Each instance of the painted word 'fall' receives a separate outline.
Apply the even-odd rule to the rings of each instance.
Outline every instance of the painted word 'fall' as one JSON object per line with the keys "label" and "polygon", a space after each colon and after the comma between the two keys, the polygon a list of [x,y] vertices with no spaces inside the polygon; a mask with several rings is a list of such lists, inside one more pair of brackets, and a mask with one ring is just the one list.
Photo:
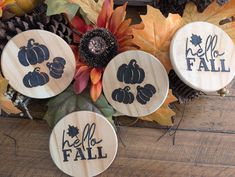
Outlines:
{"label": "painted word 'fall'", "polygon": [[[65,139],[65,130],[63,131],[62,146],[63,156],[64,162],[68,162],[70,157],[71,158],[73,158],[74,161],[83,160],[90,160],[107,158],[107,154],[105,154],[101,151],[103,151],[103,147],[102,146],[98,146],[102,141],[102,139],[98,140],[93,137],[95,133],[96,128],[96,124],[94,123],[91,124],[86,124],[86,126],[85,126],[81,137],[83,138],[79,139],[77,137],[77,139],[71,142]],[[75,156],[74,157],[71,157],[71,154],[75,154]],[[96,148],[94,147],[95,145],[96,147]],[[75,153],[73,151],[74,149]]]}
{"label": "painted word 'fall'", "polygon": [[[185,53],[187,65],[187,69],[188,71],[192,71],[196,60],[195,58],[199,58],[200,60],[199,64],[197,67],[197,71],[218,72],[230,72],[230,68],[225,66],[225,60],[223,57],[225,53],[223,52],[220,53],[218,50],[216,50],[218,40],[218,36],[217,35],[211,36],[213,35],[209,35],[206,40],[205,47],[203,50],[200,46],[196,52],[195,53],[191,47],[189,47],[188,40],[188,38],[186,42],[186,49]],[[216,60],[219,56],[221,59],[219,59],[220,66],[216,65],[215,58]]]}

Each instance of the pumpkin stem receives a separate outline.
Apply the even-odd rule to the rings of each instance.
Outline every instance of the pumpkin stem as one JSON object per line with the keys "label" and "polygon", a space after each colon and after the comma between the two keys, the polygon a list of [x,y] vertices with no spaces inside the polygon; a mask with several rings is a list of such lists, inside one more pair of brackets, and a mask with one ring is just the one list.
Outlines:
{"label": "pumpkin stem", "polygon": [[51,63],[49,62],[47,62],[46,65],[50,70],[51,67]]}
{"label": "pumpkin stem", "polygon": [[124,89],[124,90],[129,91],[130,89],[129,85],[128,87],[127,85]]}
{"label": "pumpkin stem", "polygon": [[40,72],[40,68],[38,67],[37,66],[34,70],[34,72]]}
{"label": "pumpkin stem", "polygon": [[135,59],[132,59],[129,64],[129,65],[133,66],[137,64],[135,63],[137,63]]}
{"label": "pumpkin stem", "polygon": [[27,47],[30,48],[34,45],[35,40],[33,39],[29,39],[28,42]]}

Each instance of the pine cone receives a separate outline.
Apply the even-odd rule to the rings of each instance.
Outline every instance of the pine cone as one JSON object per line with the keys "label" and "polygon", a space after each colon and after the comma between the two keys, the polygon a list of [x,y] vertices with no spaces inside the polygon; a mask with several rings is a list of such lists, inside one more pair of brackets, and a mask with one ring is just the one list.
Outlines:
{"label": "pine cone", "polygon": [[4,21],[0,20],[0,56],[1,54],[3,49],[7,42],[13,37],[19,33],[20,33],[27,30],[34,29],[41,29],[46,30],[52,32],[56,34],[62,38],[68,43],[71,43],[72,39],[72,32],[70,28],[69,27],[69,23],[65,16],[62,14],[55,15],[51,16],[47,16],[46,13],[47,5],[43,4],[39,6],[30,14],[27,14],[21,17],[14,17],[8,20]]}
{"label": "pine cone", "polygon": [[170,88],[171,90],[172,88],[172,93],[177,97],[180,103],[185,103],[192,100],[200,95],[201,92],[196,90],[192,88],[187,85],[182,81],[180,79],[176,74],[174,70],[171,70],[169,73]]}
{"label": "pine cone", "polygon": [[[72,41],[72,32],[70,28],[69,27],[69,22],[66,17],[62,14],[55,15],[51,16],[47,16],[46,13],[47,7],[45,4],[41,4],[36,8],[34,10],[31,14],[25,14],[24,16],[18,17],[14,17],[10,19],[4,21],[0,18],[0,56],[1,54],[3,49],[9,40],[17,34],[27,30],[34,29],[40,29],[44,30],[49,31],[56,34],[62,38],[68,43],[70,44]],[[6,93],[7,98],[12,100],[12,101],[18,108],[22,110],[24,114],[21,114],[22,117],[31,117],[30,113],[31,114],[35,113],[26,107],[31,105],[31,102],[34,106],[37,101],[37,100],[29,98],[25,96],[20,94],[10,87],[9,87]],[[2,115],[4,115],[4,112],[2,111]],[[33,117],[35,117],[34,114]]]}
{"label": "pine cone", "polygon": [[[163,15],[167,17],[169,13],[178,14],[180,14],[182,17],[185,7],[185,5],[190,1],[195,3],[199,12],[203,12],[208,6],[209,5],[211,4],[213,0],[157,0],[156,4],[155,2],[154,4],[156,8],[160,9]],[[217,0],[217,2],[221,5],[227,2],[227,0]]]}

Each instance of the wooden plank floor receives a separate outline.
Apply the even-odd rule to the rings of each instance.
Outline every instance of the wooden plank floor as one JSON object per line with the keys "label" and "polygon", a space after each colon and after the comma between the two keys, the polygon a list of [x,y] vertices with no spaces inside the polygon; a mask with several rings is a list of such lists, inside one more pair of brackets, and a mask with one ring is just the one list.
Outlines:
{"label": "wooden plank floor", "polygon": [[[112,165],[107,171],[100,175],[100,177],[197,177],[235,177],[235,96],[235,84],[231,84],[231,93],[230,97],[222,98],[215,96],[204,96],[186,105],[184,117],[176,134],[174,146],[172,143],[173,136],[167,134],[157,142],[157,140],[165,130],[157,128],[147,128],[146,124],[141,124],[146,127],[129,127],[121,126],[118,134],[120,138],[117,158]],[[66,175],[59,171],[53,163],[50,157],[48,146],[49,137],[51,130],[44,121],[35,121],[18,119],[0,118],[0,177],[66,177]],[[177,112],[176,125],[181,117],[181,112]],[[182,111],[183,106],[176,105]]]}

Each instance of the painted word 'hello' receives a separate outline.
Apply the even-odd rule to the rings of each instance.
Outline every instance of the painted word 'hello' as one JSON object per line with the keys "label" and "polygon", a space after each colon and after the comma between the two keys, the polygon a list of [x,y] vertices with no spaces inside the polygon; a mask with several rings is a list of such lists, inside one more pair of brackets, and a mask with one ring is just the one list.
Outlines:
{"label": "painted word 'hello'", "polygon": [[[199,35],[195,35],[193,34],[190,41],[197,49],[196,52],[189,46],[189,40],[187,37],[186,44],[186,49],[185,54],[186,58],[187,68],[188,71],[192,71],[197,57],[198,58],[200,59],[199,65],[197,67],[197,71],[201,71],[220,72],[230,72],[230,68],[225,66],[225,60],[223,57],[225,53],[226,52],[220,52],[216,49],[218,42],[218,36],[216,35],[213,36],[211,35],[208,36],[205,43],[205,48],[203,49],[200,44],[202,43],[202,39]],[[219,58],[220,64],[216,66],[216,64],[215,59],[216,59]]]}
{"label": "painted word 'hello'", "polygon": [[72,157],[74,161],[83,160],[90,160],[107,158],[107,154],[105,153],[104,155],[103,151],[103,147],[99,145],[98,147],[98,144],[102,143],[103,139],[97,140],[94,136],[96,129],[96,125],[95,123],[89,124],[88,122],[84,128],[83,133],[82,131],[81,139],[76,135],[79,133],[78,130],[76,127],[70,126],[70,129],[67,134],[73,138],[75,137],[75,139],[71,141],[65,139],[65,129],[63,132],[62,142],[63,160],[64,162],[68,162],[71,157],[72,154],[76,154]]}

